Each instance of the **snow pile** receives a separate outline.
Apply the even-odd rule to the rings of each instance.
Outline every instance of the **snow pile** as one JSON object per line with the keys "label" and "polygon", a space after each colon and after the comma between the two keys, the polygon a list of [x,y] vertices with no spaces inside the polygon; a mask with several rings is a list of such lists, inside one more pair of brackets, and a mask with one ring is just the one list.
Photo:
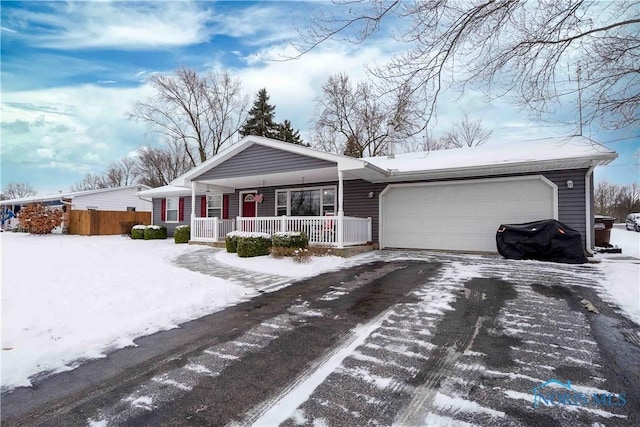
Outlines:
{"label": "snow pile", "polygon": [[308,262],[302,263],[296,262],[292,257],[286,257],[279,259],[273,258],[270,256],[263,256],[247,258],[240,258],[237,254],[224,251],[219,251],[215,256],[216,260],[227,265],[261,273],[278,275],[288,277],[310,277],[323,272],[335,270],[347,265],[347,259],[336,256],[330,256],[312,257]]}
{"label": "snow pile", "polygon": [[201,250],[201,247],[174,244],[172,240],[133,240],[119,236],[98,236],[90,237],[59,235],[36,236],[20,233],[3,233],[0,238],[2,242],[2,390],[31,385],[29,378],[39,373],[64,371],[74,368],[77,360],[103,357],[106,351],[132,345],[135,338],[176,327],[180,323],[206,315],[238,301],[253,292],[231,282],[197,273],[172,265],[171,260],[186,251]]}

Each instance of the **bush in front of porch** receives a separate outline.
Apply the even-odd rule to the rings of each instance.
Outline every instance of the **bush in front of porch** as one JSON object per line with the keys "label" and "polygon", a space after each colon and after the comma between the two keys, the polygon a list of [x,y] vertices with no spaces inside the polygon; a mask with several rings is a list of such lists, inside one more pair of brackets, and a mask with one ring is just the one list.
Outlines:
{"label": "bush in front of porch", "polygon": [[190,226],[188,225],[179,225],[181,226],[177,226],[174,232],[174,242],[177,244],[184,243],[188,243],[190,239]]}
{"label": "bush in front of porch", "polygon": [[272,241],[274,247],[290,248],[303,249],[307,248],[309,243],[309,239],[306,233],[298,231],[290,231],[286,232],[277,232],[272,235]]}
{"label": "bush in front of porch", "polygon": [[239,257],[251,257],[269,255],[272,242],[271,235],[265,233],[236,231],[227,234],[226,241],[226,246],[229,253],[237,252]]}

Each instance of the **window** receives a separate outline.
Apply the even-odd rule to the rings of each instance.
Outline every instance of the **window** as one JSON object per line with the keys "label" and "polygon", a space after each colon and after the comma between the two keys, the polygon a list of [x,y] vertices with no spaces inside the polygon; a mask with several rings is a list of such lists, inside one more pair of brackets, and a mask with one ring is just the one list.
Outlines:
{"label": "window", "polygon": [[178,222],[178,198],[167,198],[166,201],[166,222]]}
{"label": "window", "polygon": [[219,195],[207,195],[207,217],[215,217],[222,218],[222,196],[218,194]]}
{"label": "window", "polygon": [[277,191],[276,194],[276,215],[279,216],[287,215],[287,207],[288,193],[285,189],[285,191]]}
{"label": "window", "polygon": [[125,209],[129,212],[134,212],[136,211],[136,207],[128,207]]}
{"label": "window", "polygon": [[335,195],[336,191],[335,187],[323,187],[319,188],[308,188],[280,190],[276,191],[276,215],[301,216],[322,216],[328,214],[335,214],[336,209],[335,200]]}

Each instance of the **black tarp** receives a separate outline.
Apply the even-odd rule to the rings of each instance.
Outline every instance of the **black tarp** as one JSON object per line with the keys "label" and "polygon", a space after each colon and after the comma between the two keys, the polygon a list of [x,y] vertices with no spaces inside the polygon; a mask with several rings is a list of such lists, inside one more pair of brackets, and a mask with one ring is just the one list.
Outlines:
{"label": "black tarp", "polygon": [[510,259],[531,259],[575,264],[588,262],[584,252],[581,236],[579,232],[556,220],[544,220],[520,224],[504,224],[500,226],[496,234],[496,242],[499,253],[504,257]]}

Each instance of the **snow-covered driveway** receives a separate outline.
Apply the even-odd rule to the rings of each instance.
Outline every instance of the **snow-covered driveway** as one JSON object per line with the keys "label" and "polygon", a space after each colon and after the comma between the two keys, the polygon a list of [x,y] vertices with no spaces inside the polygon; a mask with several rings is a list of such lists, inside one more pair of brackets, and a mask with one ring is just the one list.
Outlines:
{"label": "snow-covered driveway", "polygon": [[[180,425],[237,423],[241,425],[367,425],[633,425],[638,423],[639,378],[636,366],[640,365],[639,327],[601,299],[607,279],[598,265],[581,266],[509,261],[494,257],[451,255],[422,252],[383,251],[346,261],[351,268],[305,280],[198,320],[195,327],[203,331],[191,345],[165,354],[166,363],[131,370],[124,383],[92,390],[91,399],[67,400],[63,410],[43,410],[34,421],[56,424],[137,425]],[[553,379],[571,384],[570,396],[580,393],[592,399],[584,405],[566,399],[567,391],[551,384],[545,392],[562,392],[566,403],[536,404],[536,388]],[[601,313],[590,313],[580,301],[589,300]],[[131,354],[142,349],[124,349],[122,354]]]}

